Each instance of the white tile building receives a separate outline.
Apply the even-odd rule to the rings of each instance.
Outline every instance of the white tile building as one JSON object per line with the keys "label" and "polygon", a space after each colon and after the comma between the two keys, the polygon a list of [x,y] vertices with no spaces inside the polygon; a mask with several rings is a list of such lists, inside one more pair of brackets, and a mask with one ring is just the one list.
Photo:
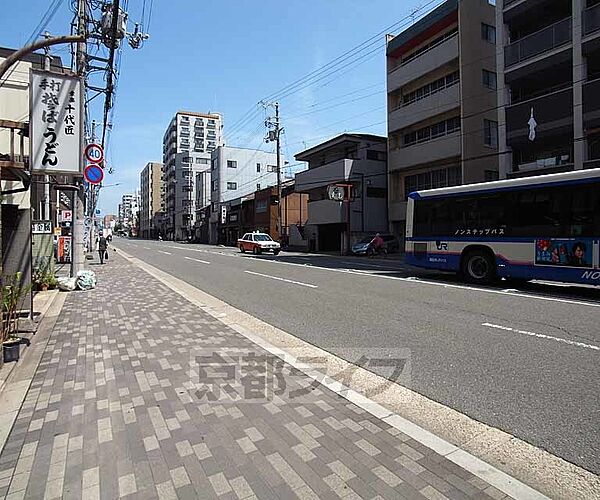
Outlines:
{"label": "white tile building", "polygon": [[[276,154],[257,150],[222,146],[215,149],[212,154],[210,188],[212,205],[210,221],[211,225],[210,234],[210,242],[215,241],[217,236],[220,208],[222,204],[250,195],[256,191],[277,184],[277,166]],[[281,162],[282,168],[285,163],[282,156]],[[206,176],[202,179],[204,183],[208,180]],[[282,181],[285,179],[282,171]]]}

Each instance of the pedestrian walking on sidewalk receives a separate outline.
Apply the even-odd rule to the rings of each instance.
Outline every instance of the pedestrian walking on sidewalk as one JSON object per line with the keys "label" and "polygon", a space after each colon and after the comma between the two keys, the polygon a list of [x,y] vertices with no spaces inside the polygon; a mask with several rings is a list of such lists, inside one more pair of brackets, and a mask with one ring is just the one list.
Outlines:
{"label": "pedestrian walking on sidewalk", "polygon": [[100,262],[100,264],[104,264],[104,260],[108,253],[107,250],[108,244],[106,239],[101,232],[99,236],[98,245],[98,250]]}

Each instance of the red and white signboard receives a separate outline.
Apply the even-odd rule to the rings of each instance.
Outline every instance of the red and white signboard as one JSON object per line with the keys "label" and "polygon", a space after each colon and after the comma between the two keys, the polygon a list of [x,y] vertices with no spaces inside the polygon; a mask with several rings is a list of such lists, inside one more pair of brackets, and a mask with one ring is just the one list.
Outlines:
{"label": "red and white signboard", "polygon": [[92,163],[99,163],[103,162],[104,158],[104,152],[102,146],[98,144],[92,143],[86,146],[85,151],[85,156],[88,161]]}
{"label": "red and white signboard", "polygon": [[72,211],[70,210],[64,210],[62,211],[61,212],[61,221],[64,222],[72,222]]}

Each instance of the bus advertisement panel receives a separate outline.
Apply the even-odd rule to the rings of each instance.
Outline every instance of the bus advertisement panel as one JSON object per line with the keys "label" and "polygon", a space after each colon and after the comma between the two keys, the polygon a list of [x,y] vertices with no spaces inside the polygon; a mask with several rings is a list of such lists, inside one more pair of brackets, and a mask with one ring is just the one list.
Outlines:
{"label": "bus advertisement panel", "polygon": [[536,239],[536,252],[535,265],[541,265],[593,268],[593,239],[565,239],[551,238],[549,239]]}

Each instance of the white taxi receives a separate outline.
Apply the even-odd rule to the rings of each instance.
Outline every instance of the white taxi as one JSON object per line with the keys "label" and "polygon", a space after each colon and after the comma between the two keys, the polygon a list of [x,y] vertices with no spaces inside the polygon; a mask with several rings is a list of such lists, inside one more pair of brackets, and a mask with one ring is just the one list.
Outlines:
{"label": "white taxi", "polygon": [[241,238],[237,240],[237,245],[241,252],[243,253],[247,251],[254,253],[256,255],[266,251],[272,251],[274,255],[278,255],[281,249],[280,244],[272,239],[267,233],[254,232],[252,233],[247,233]]}

